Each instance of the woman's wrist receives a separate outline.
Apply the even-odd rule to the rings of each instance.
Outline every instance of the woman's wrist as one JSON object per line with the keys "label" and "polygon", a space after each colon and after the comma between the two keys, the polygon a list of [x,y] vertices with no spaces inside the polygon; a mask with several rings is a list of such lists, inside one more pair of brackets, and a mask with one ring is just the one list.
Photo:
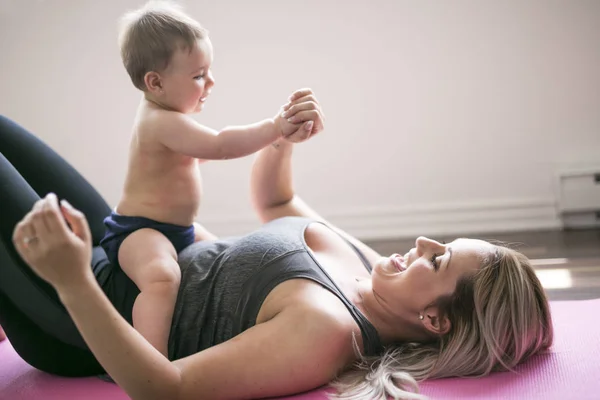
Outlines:
{"label": "woman's wrist", "polygon": [[75,270],[86,271],[80,277],[71,277],[71,279],[60,282],[53,285],[57,292],[62,303],[66,306],[71,302],[76,301],[89,294],[95,287],[99,287],[97,282],[92,272],[89,268],[89,264],[84,267],[79,267]]}
{"label": "woman's wrist", "polygon": [[273,142],[271,146],[271,147],[277,150],[287,150],[292,148],[294,143],[291,142],[287,140],[283,137],[282,137]]}

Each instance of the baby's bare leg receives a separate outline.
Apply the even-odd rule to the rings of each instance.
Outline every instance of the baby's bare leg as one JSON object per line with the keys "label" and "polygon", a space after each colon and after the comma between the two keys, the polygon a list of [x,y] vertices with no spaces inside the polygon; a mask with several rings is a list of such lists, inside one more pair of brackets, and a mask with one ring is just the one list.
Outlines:
{"label": "baby's bare leg", "polygon": [[213,234],[197,222],[193,222],[194,227],[195,239],[194,241],[197,242],[205,240],[217,240],[218,238],[217,236]]}
{"label": "baby's bare leg", "polygon": [[0,325],[0,341],[3,341],[6,337],[6,335],[4,331]]}
{"label": "baby's bare leg", "polygon": [[167,357],[168,341],[174,308],[180,282],[181,274],[177,260],[177,253],[170,241],[161,233],[152,229],[141,229],[128,236],[123,242],[119,250],[119,262],[123,270],[136,284],[141,292],[135,301],[132,314],[134,328],[151,344],[164,355]]}

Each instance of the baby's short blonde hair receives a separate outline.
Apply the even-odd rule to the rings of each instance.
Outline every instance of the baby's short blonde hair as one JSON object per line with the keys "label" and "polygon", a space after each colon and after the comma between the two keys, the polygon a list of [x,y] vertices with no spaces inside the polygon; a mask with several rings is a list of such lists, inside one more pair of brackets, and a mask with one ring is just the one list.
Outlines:
{"label": "baby's short blonde hair", "polygon": [[147,90],[143,79],[148,71],[163,71],[168,65],[176,49],[191,50],[198,40],[206,37],[209,33],[199,23],[184,13],[181,8],[172,2],[164,1],[150,1],[138,10],[132,11],[124,15],[121,21],[121,28],[119,36],[119,43],[121,55],[124,65],[135,87],[143,91]]}

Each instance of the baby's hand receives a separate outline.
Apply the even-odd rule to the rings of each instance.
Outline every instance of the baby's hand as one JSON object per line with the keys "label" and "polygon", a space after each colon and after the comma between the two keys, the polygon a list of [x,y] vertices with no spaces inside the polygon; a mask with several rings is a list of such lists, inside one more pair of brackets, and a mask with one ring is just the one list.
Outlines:
{"label": "baby's hand", "polygon": [[297,143],[306,140],[318,133],[323,129],[323,123],[324,119],[320,105],[311,89],[299,89],[291,95],[287,104],[283,106],[283,112],[278,117],[297,129],[293,133],[288,133],[292,128],[288,126],[286,131],[283,136],[288,141]]}
{"label": "baby's hand", "polygon": [[277,128],[281,133],[281,137],[285,138],[289,136],[294,133],[301,127],[302,123],[293,123],[283,116],[285,106],[280,108],[279,112],[275,118],[275,123]]}
{"label": "baby's hand", "polygon": [[292,137],[297,137],[296,133],[300,131],[306,131],[310,133],[312,129],[313,125],[313,121],[309,121],[297,123],[290,122],[287,118],[283,116],[285,106],[280,109],[279,114],[275,118],[275,123],[281,133],[281,137],[288,139],[288,140]]}

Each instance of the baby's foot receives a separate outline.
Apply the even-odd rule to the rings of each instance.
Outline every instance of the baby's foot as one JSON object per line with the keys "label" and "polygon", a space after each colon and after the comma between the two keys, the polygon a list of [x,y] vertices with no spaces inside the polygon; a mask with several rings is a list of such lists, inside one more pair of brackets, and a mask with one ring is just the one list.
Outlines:
{"label": "baby's foot", "polygon": [[0,342],[4,340],[6,337],[6,335],[4,331],[0,325]]}

